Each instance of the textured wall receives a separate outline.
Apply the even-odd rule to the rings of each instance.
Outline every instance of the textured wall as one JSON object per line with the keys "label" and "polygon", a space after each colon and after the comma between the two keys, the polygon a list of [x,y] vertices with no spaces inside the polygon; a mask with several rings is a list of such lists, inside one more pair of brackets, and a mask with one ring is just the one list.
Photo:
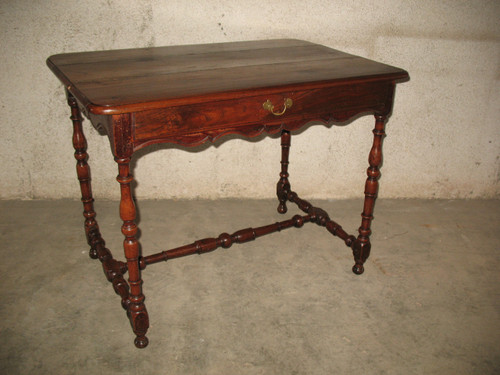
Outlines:
{"label": "textured wall", "polygon": [[[76,1],[72,0],[1,0],[0,5],[0,67],[0,198],[54,198],[78,196],[71,142],[71,127],[62,87],[46,66],[45,59],[52,54],[74,51],[290,37],[312,41],[401,67],[409,71],[412,81],[398,86],[394,113],[388,124],[380,197],[490,197],[499,195],[500,115],[500,2],[483,0],[356,1],[316,0],[177,1],[139,0]],[[202,154],[172,146],[161,146],[157,152],[142,151],[136,161],[137,196],[153,198],[238,197],[243,196],[272,197],[279,170],[279,140],[270,138],[257,142],[233,138],[202,148]],[[371,118],[363,118],[345,127],[314,126],[292,139],[291,182],[304,197],[336,198],[362,196],[373,122]],[[117,197],[116,166],[112,160],[107,139],[99,135],[86,123],[95,196]]]}

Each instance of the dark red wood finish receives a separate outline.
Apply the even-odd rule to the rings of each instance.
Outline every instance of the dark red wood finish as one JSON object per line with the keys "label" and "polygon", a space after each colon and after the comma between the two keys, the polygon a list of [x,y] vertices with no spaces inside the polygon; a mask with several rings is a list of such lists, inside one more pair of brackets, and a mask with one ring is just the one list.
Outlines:
{"label": "dark red wood finish", "polygon": [[[378,189],[385,122],[392,109],[395,83],[409,79],[404,70],[307,42],[296,40],[260,41],[74,53],[51,56],[46,63],[65,86],[71,111],[74,130],[73,140],[84,209],[85,229],[91,257],[100,259],[107,278],[121,298],[136,336],[135,345],[141,349],[149,343],[146,334],[149,323],[142,286],[141,272],[149,264],[195,253],[201,253],[253,240],[257,237],[294,226],[299,228],[308,222],[314,222],[340,238],[352,249],[355,261],[353,272],[361,274],[371,246],[369,238],[374,205]],[[135,151],[156,143],[173,143],[186,146],[195,146],[228,134],[239,134],[249,137],[281,131],[282,156],[280,178],[277,184],[278,212],[287,213],[286,201],[296,204],[306,215],[257,228],[248,228],[230,235],[226,233],[153,255],[142,256],[137,238],[136,210],[131,189],[130,161]],[[322,123],[346,121],[360,114],[374,114],[376,119],[373,145],[369,155],[364,207],[358,237],[350,235],[323,210],[298,197],[291,189],[288,170],[291,132],[314,120]],[[85,137],[83,133],[81,112],[88,117],[94,126],[108,134],[112,152],[118,165],[118,181],[121,188],[120,216],[123,221],[124,248],[126,263],[115,260],[104,244],[95,216]],[[129,274],[127,283],[123,277],[125,271]]]}

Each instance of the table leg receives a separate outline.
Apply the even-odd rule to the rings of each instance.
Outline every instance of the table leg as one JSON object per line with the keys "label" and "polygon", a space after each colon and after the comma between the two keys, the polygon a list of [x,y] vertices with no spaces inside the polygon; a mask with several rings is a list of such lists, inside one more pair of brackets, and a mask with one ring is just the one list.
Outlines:
{"label": "table leg", "polygon": [[75,151],[74,155],[77,162],[76,166],[77,176],[80,183],[81,195],[81,199],[84,209],[83,215],[85,218],[85,224],[84,224],[87,241],[90,246],[89,256],[94,259],[98,258],[97,246],[100,242],[104,247],[104,242],[100,233],[96,218],[96,214],[93,205],[94,200],[92,195],[90,167],[87,162],[88,158],[87,149],[87,142],[83,132],[82,125],[83,120],[75,98],[68,93],[68,104],[71,108],[71,119],[73,123],[73,144]]}
{"label": "table leg", "polygon": [[385,126],[386,116],[376,115],[376,123],[373,131],[374,137],[373,144],[369,156],[369,167],[367,170],[367,178],[365,186],[365,197],[361,225],[358,230],[359,235],[352,245],[355,264],[352,271],[357,274],[361,274],[365,271],[363,265],[370,253],[371,246],[369,238],[371,232],[370,228],[373,217],[374,206],[378,190],[378,181],[380,174],[379,168],[382,161],[382,141],[385,134],[384,130]]}
{"label": "table leg", "polygon": [[279,202],[278,209],[277,207],[278,212],[283,214],[287,212],[286,202],[288,194],[290,191],[290,184],[288,180],[289,151],[291,142],[291,135],[289,131],[283,129],[281,136],[281,148],[282,152],[281,161],[281,166],[280,179],[277,184],[277,195]]}
{"label": "table leg", "polygon": [[137,335],[134,342],[137,348],[143,348],[147,346],[148,340],[145,335],[149,326],[148,314],[144,302],[145,297],[142,292],[142,281],[139,266],[139,243],[136,237],[138,228],[135,222],[136,214],[136,208],[132,197],[130,184],[133,180],[133,176],[130,173],[130,158],[124,158],[122,159],[116,159],[119,171],[117,178],[121,188],[120,216],[123,221],[121,230],[125,237],[123,244],[128,269],[130,290],[129,301],[127,312],[134,332]]}

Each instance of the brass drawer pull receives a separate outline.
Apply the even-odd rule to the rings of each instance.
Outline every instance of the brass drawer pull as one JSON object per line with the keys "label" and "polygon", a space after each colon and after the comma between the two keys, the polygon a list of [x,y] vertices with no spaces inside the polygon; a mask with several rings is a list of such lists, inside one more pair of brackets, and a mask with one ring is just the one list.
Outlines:
{"label": "brass drawer pull", "polygon": [[263,104],[263,108],[271,113],[276,116],[280,116],[284,114],[286,112],[287,108],[291,108],[293,103],[292,99],[290,98],[286,98],[284,102],[284,107],[282,111],[280,112],[274,112],[274,106],[269,99],[265,102]]}

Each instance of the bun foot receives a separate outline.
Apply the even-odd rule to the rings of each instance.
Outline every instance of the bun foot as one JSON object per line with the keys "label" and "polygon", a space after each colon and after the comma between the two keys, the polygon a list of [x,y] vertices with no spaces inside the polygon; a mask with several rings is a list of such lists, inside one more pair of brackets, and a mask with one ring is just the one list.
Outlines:
{"label": "bun foot", "polygon": [[278,213],[283,214],[285,214],[287,212],[287,208],[286,204],[282,203],[280,203],[277,209]]}
{"label": "bun foot", "polygon": [[145,336],[141,337],[136,337],[134,341],[135,346],[138,348],[144,348],[148,345],[149,341],[147,337]]}
{"label": "bun foot", "polygon": [[364,271],[364,266],[361,264],[355,264],[352,268],[353,273],[358,274],[356,275],[361,275]]}

